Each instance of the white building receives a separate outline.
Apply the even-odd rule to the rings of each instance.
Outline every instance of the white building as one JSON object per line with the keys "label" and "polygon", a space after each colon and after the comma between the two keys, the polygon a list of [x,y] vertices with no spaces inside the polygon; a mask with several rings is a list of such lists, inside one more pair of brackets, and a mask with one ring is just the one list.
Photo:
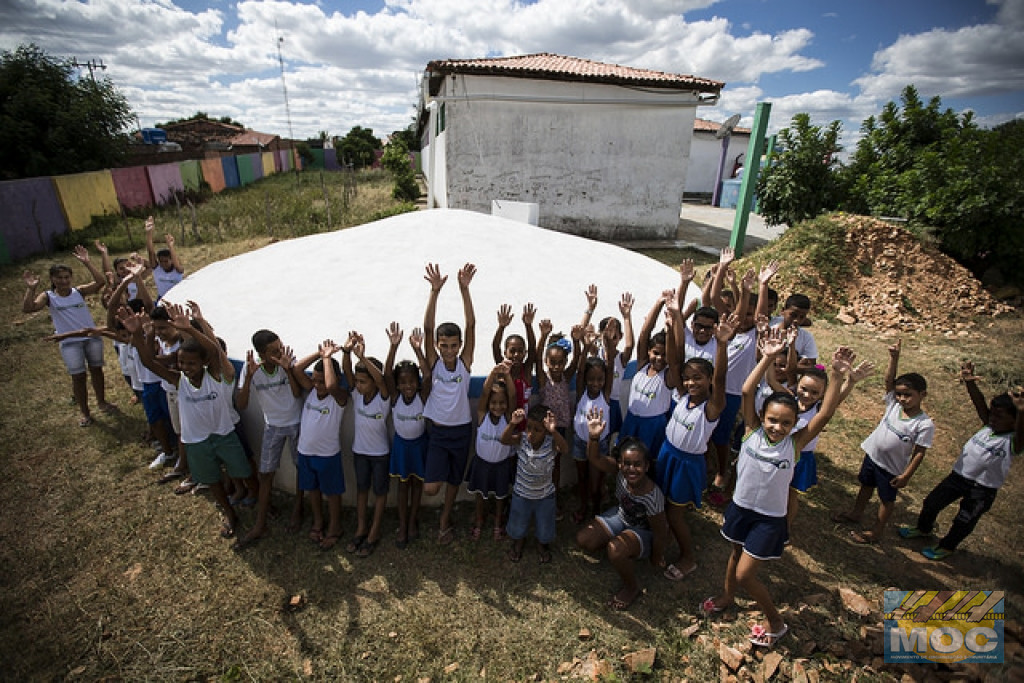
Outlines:
{"label": "white building", "polygon": [[537,203],[541,227],[603,239],[654,239],[674,236],[684,191],[697,105],[716,105],[723,83],[702,78],[639,69],[544,53],[516,57],[433,61],[428,64],[421,87],[420,120],[423,171],[427,181],[429,206],[490,212],[492,199]]}
{"label": "white building", "polygon": [[[721,124],[698,117],[694,122],[688,169],[686,177],[685,189],[686,195],[709,195],[714,193],[714,183],[720,162],[722,149],[722,140],[715,137]],[[726,180],[732,177],[738,161],[742,165],[749,145],[751,129],[737,127],[733,131],[729,139],[726,161],[722,178]]]}

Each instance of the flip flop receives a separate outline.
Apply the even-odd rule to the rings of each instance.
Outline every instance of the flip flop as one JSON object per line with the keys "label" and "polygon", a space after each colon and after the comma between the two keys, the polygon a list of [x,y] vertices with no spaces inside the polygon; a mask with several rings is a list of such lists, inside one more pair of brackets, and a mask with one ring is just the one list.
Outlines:
{"label": "flip flop", "polygon": [[755,646],[771,649],[777,642],[789,632],[789,627],[785,624],[776,632],[768,632],[762,625],[758,624],[753,627],[748,641]]}
{"label": "flip flop", "polygon": [[322,542],[324,538],[322,528],[314,528],[316,527],[310,529],[309,534],[309,538],[313,543],[318,544]]}
{"label": "flip flop", "polygon": [[698,612],[702,614],[703,616],[708,617],[714,614],[723,612],[728,607],[724,606],[717,606],[713,596],[709,596],[700,603],[698,607]]}
{"label": "flip flop", "polygon": [[235,537],[235,526],[226,520],[222,520],[221,525],[220,534],[221,538],[228,539]]}
{"label": "flip flop", "polygon": [[189,478],[185,478],[174,490],[175,495],[183,495],[188,493],[192,491],[196,486],[196,482]]}
{"label": "flip flop", "polygon": [[522,557],[522,551],[516,549],[514,545],[510,547],[510,548],[506,554],[507,559],[513,563],[517,563],[521,561]]}
{"label": "flip flop", "polygon": [[611,608],[617,611],[623,611],[628,609],[645,591],[642,589],[638,588],[635,594],[629,600],[624,600],[618,597],[618,594],[613,594],[607,604]]}
{"label": "flip flop", "polygon": [[450,526],[443,530],[439,531],[438,538],[438,544],[443,546],[451,544],[455,538],[455,526]]}
{"label": "flip flop", "polygon": [[860,522],[859,518],[855,518],[847,513],[845,512],[838,512],[830,514],[830,520],[835,523],[846,524],[856,524]]}
{"label": "flip flop", "polygon": [[539,554],[539,560],[538,560],[540,564],[547,564],[552,562],[552,554],[550,550],[546,549],[542,549]]}
{"label": "flip flop", "polygon": [[345,549],[347,553],[357,553],[366,541],[367,537],[366,533],[354,537],[347,545]]}
{"label": "flip flop", "polygon": [[670,581],[677,582],[682,580],[692,573],[696,571],[698,565],[695,563],[692,568],[684,572],[678,568],[675,564],[669,564],[663,573],[664,577]]}
{"label": "flip flop", "polygon": [[164,475],[159,478],[156,483],[160,485],[166,484],[181,478],[185,477],[185,472],[172,471]]}
{"label": "flip flop", "polygon": [[379,539],[375,541],[365,541],[355,553],[357,557],[364,558],[368,557],[373,554],[374,551],[379,542]]}
{"label": "flip flop", "polygon": [[333,548],[338,542],[340,538],[340,534],[338,535],[329,535],[325,536],[319,544],[319,548],[323,551],[327,551]]}
{"label": "flip flop", "polygon": [[83,417],[79,420],[78,425],[80,427],[87,427],[91,425],[94,421],[92,417]]}
{"label": "flip flop", "polygon": [[873,545],[878,543],[878,539],[869,531],[860,531],[854,530],[849,533],[850,540],[857,544],[864,545]]}

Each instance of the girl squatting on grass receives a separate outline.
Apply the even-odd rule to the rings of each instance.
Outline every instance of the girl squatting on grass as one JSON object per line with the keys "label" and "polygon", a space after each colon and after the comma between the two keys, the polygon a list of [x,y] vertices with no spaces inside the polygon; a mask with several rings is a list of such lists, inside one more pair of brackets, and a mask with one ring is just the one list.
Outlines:
{"label": "girl squatting on grass", "polygon": [[786,519],[789,487],[796,461],[807,443],[819,434],[835,412],[843,379],[850,370],[854,355],[850,349],[840,346],[833,358],[831,380],[819,411],[804,428],[793,432],[800,409],[790,394],[776,393],[769,396],[760,415],[754,411],[754,395],[761,378],[768,366],[785,347],[785,338],[781,330],[773,329],[764,337],[762,358],[743,386],[743,416],[747,429],[737,464],[737,482],[732,501],[726,511],[721,533],[733,546],[726,570],[723,591],[719,596],[707,598],[700,606],[700,611],[707,615],[732,607],[736,591],[741,587],[754,599],[765,616],[765,623],[754,625],[749,639],[754,646],[771,647],[789,632],[767,588],[757,576],[763,563],[781,557],[789,533]]}

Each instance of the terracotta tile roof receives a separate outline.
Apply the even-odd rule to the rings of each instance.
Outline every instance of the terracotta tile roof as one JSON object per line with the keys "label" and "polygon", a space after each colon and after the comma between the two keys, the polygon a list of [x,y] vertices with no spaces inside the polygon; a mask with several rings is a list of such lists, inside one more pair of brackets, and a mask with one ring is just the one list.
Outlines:
{"label": "terracotta tile roof", "polygon": [[267,146],[280,136],[272,134],[263,133],[256,131],[247,129],[226,141],[232,145],[258,145]]}
{"label": "terracotta tile roof", "polygon": [[427,71],[437,75],[460,74],[491,75],[514,77],[644,86],[717,93],[724,87],[725,83],[688,75],[676,74],[598,62],[581,58],[557,55],[548,52],[528,55],[491,58],[435,60],[428,63]]}
{"label": "terracotta tile roof", "polygon": [[[716,133],[722,125],[720,123],[700,118],[696,118],[693,128],[694,132],[705,132]],[[751,129],[739,127],[738,126],[733,129],[733,134],[744,134],[748,135],[751,133]]]}

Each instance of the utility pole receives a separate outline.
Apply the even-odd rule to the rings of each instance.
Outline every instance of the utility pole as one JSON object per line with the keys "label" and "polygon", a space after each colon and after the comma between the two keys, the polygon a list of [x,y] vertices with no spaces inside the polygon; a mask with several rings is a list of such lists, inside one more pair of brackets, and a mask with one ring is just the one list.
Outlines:
{"label": "utility pole", "polygon": [[103,63],[102,59],[98,60],[91,59],[84,63],[78,62],[77,58],[73,58],[71,64],[72,67],[79,68],[88,68],[91,80],[95,82],[94,72],[98,69],[101,70],[106,70],[107,66]]}
{"label": "utility pole", "polygon": [[279,35],[276,19],[275,22],[275,32],[278,33],[277,44],[277,49],[280,68],[287,122],[289,130],[289,139],[293,141],[294,137],[292,126],[285,75],[285,69],[282,55],[281,46],[285,40]]}

